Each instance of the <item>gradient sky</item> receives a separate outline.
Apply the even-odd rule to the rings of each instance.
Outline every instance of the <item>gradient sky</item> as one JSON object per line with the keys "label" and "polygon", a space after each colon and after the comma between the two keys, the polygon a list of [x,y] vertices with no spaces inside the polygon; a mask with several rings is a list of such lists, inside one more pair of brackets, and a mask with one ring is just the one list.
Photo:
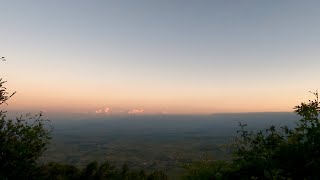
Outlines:
{"label": "gradient sky", "polygon": [[9,90],[19,92],[9,102],[8,109],[15,110],[80,113],[137,113],[202,114],[222,112],[245,112],[292,111],[293,106],[312,97],[308,92],[316,90],[320,87],[320,1],[274,0],[263,1],[227,0],[220,1],[208,0],[193,1],[187,0],[146,0],[82,1],[78,0],[32,1],[0,0],[0,55],[6,57],[7,61],[0,64],[0,75],[5,79]]}

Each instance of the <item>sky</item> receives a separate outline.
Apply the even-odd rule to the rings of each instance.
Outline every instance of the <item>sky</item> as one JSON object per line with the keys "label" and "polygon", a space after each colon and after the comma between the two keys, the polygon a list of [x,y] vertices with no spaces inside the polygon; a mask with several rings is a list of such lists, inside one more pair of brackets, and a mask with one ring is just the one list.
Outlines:
{"label": "sky", "polygon": [[320,1],[276,0],[262,1],[232,0],[202,0],[198,1],[192,0],[112,0],[108,1],[100,0],[57,0],[53,1],[28,0],[0,0],[0,56],[6,56],[7,62],[0,62],[0,76],[7,81],[8,91],[18,91],[5,108],[11,110],[15,110],[94,114],[204,114],[234,112],[290,112],[294,106],[313,97],[308,91],[316,91],[320,86],[320,22]]}

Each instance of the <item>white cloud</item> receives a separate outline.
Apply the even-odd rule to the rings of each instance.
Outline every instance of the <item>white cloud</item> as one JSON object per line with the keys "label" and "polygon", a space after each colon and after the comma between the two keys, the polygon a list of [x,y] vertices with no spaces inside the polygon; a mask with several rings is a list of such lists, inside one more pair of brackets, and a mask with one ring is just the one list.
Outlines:
{"label": "white cloud", "polygon": [[106,108],[103,108],[95,110],[95,113],[98,114],[105,113],[109,113],[110,112],[110,108],[108,107],[104,107]]}
{"label": "white cloud", "polygon": [[102,113],[102,111],[103,110],[99,109],[94,112],[98,114]]}
{"label": "white cloud", "polygon": [[128,113],[129,114],[140,114],[144,113],[144,109],[131,109],[133,110],[129,110]]}

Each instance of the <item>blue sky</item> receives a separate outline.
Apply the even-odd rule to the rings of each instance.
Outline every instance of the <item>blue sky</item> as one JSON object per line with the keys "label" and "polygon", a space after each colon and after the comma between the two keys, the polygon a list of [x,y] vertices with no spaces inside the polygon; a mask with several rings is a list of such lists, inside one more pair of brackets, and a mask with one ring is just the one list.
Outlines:
{"label": "blue sky", "polygon": [[[0,21],[2,25],[0,32],[0,56],[6,56],[8,61],[0,66],[4,67],[0,74],[9,81],[12,88],[20,92],[13,101],[11,107],[16,108],[45,109],[59,111],[78,111],[90,112],[100,108],[109,108],[115,111],[124,112],[134,109],[142,109],[150,113],[168,112],[173,113],[195,113],[261,111],[290,111],[294,104],[309,97],[308,90],[316,90],[319,86],[318,73],[320,49],[320,2],[316,1],[158,1],[1,1]],[[35,103],[31,108],[29,99],[34,99]]]}

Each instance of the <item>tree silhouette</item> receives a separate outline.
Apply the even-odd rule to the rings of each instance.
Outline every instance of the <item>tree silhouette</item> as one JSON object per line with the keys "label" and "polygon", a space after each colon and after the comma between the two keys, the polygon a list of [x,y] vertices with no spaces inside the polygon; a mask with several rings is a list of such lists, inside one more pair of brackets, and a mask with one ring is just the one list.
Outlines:
{"label": "tree silhouette", "polygon": [[[16,119],[12,119],[8,118],[5,111],[0,110],[0,179],[31,179],[36,174],[38,165],[37,164],[38,159],[46,149],[47,144],[51,138],[51,128],[47,127],[44,119],[42,113],[35,115],[28,114],[24,116],[17,117]],[[7,82],[0,79],[0,109],[2,104],[7,104],[7,102],[15,93],[8,93],[4,84]],[[0,59],[4,59],[3,57]]]}
{"label": "tree silhouette", "polygon": [[296,123],[296,127],[291,129],[286,126],[279,127],[271,126],[263,130],[256,132],[246,130],[246,124],[240,124],[239,136],[234,144],[235,152],[235,158],[234,162],[238,165],[241,176],[248,177],[266,178],[271,179],[277,178],[306,179],[320,179],[320,124],[319,120],[320,104],[318,98],[318,92],[314,92],[315,99],[311,100],[307,103],[302,103],[294,108],[294,112],[302,118]]}
{"label": "tree silhouette", "polygon": [[238,123],[240,128],[234,142],[231,147],[234,153],[234,157],[232,161],[228,162],[202,162],[194,163],[186,167],[187,173],[183,179],[223,179],[227,180],[240,179],[276,179],[285,180],[289,179],[296,180],[304,179],[311,180],[320,179],[320,123],[319,119],[320,111],[319,95],[317,91],[311,93],[315,96],[314,100],[310,100],[306,103],[304,102],[294,107],[294,112],[301,117],[296,123],[295,127],[291,128],[284,126],[279,127],[272,125],[264,129],[258,131],[248,130],[247,124]]}
{"label": "tree silhouette", "polygon": [[7,82],[5,81],[3,81],[1,77],[0,80],[0,105],[4,104],[2,103],[7,103],[5,102],[17,92],[15,92],[10,94],[7,92],[6,91],[6,87],[3,85]]}

